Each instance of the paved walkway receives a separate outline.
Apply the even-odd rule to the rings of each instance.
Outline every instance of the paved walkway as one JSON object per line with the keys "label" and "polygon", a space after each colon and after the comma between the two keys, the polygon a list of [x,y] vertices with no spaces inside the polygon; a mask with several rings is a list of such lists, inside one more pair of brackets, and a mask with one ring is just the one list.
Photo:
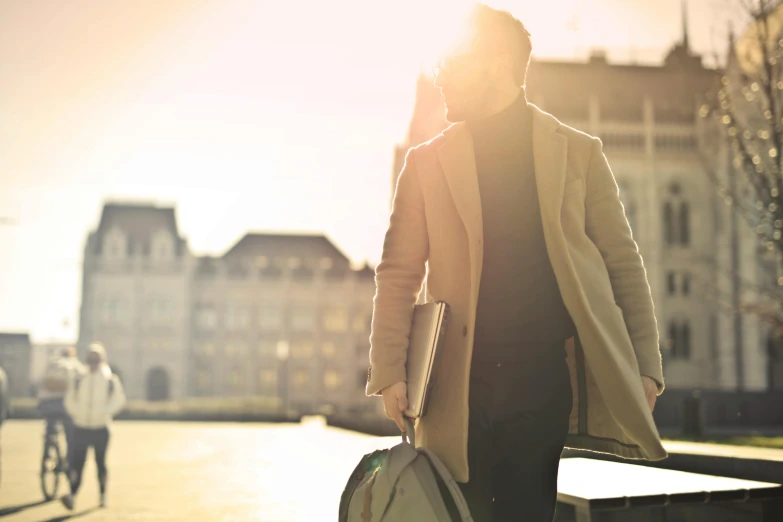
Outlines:
{"label": "paved walkway", "polygon": [[[399,442],[400,437],[372,437],[326,426],[317,419],[301,424],[176,423],[123,421],[114,423],[109,453],[109,507],[97,510],[98,490],[94,463],[88,460],[84,483],[74,512],[68,512],[59,502],[41,503],[38,469],[42,446],[43,421],[9,421],[2,427],[2,483],[0,487],[0,522],[81,520],[87,521],[217,521],[314,522],[335,520],[341,493],[348,476],[362,455],[378,448],[390,447]],[[671,452],[783,460],[783,450],[666,441],[665,446]],[[68,489],[61,481],[61,493]]]}
{"label": "paved walkway", "polygon": [[[116,421],[113,428],[108,460],[110,476],[107,509],[97,509],[98,493],[95,465],[89,460],[75,511],[70,514],[59,502],[41,503],[38,469],[42,447],[43,421],[9,421],[2,428],[2,483],[0,487],[0,519],[5,522],[77,519],[81,521],[228,521],[251,520],[273,522],[336,520],[340,494],[348,476],[362,455],[380,447],[391,447],[401,439],[394,437],[371,437],[325,426],[317,421],[300,424],[217,424]],[[60,486],[62,493],[67,489],[64,481]]]}
{"label": "paved walkway", "polygon": [[783,449],[770,448],[746,446],[739,446],[709,443],[702,443],[679,441],[664,441],[664,446],[669,453],[673,453],[725,457],[747,459],[769,460],[774,461],[783,462]]}

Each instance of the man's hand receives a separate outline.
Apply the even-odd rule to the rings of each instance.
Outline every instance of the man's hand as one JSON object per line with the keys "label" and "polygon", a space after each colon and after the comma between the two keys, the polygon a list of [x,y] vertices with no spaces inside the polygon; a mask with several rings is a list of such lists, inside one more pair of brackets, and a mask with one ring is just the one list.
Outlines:
{"label": "man's hand", "polygon": [[653,412],[657,397],[658,388],[655,380],[647,376],[641,376],[642,381],[644,389],[646,399],[650,408],[650,411]]}
{"label": "man's hand", "polygon": [[406,427],[403,418],[403,411],[408,408],[407,397],[407,385],[405,381],[400,381],[388,386],[381,391],[385,412],[388,418],[392,419],[398,426],[401,432],[406,432]]}

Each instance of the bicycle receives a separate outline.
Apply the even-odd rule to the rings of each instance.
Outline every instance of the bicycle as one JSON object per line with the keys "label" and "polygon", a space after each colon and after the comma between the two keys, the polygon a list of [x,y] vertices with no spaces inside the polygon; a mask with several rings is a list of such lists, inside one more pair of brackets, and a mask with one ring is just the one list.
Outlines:
{"label": "bicycle", "polygon": [[68,466],[67,459],[62,454],[60,447],[60,434],[62,430],[60,422],[47,422],[44,441],[43,454],[41,462],[40,477],[41,488],[45,498],[48,501],[56,497],[59,486],[59,476],[61,472],[67,476],[68,470]]}

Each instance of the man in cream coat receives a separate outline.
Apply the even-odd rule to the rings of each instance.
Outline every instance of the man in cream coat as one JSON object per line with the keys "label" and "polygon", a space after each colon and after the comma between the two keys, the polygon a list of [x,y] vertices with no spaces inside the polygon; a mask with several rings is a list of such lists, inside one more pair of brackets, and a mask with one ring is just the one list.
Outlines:
{"label": "man in cream coat", "polygon": [[434,373],[435,384],[427,416],[415,422],[417,444],[435,451],[459,483],[475,520],[553,520],[559,457],[564,446],[614,454],[625,458],[659,460],[667,457],[651,415],[656,398],[664,389],[657,325],[646,272],[620,201],[618,187],[598,140],[565,125],[526,101],[524,86],[532,45],[525,27],[508,13],[480,5],[474,10],[466,39],[437,67],[436,82],[444,97],[450,127],[429,142],[410,150],[397,184],[390,221],[376,277],[367,396],[382,395],[387,415],[403,430],[402,411],[407,406],[406,353],[414,304],[423,284],[426,301],[446,300],[452,312],[444,349]]}

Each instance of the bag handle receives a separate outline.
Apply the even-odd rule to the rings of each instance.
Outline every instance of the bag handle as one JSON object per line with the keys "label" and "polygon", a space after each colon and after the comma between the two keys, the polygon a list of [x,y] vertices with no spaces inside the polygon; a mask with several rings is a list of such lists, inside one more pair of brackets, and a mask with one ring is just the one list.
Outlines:
{"label": "bag handle", "polygon": [[441,481],[445,484],[459,512],[460,522],[474,522],[462,492],[457,483],[440,459],[432,452],[424,448],[418,450],[421,454],[425,455],[428,460]]}
{"label": "bag handle", "polygon": [[402,441],[408,443],[415,448],[415,433],[413,423],[413,419],[407,416],[403,415],[403,419],[405,423],[406,427],[406,431],[401,433]]}
{"label": "bag handle", "polygon": [[[452,497],[459,512],[461,522],[474,522],[461,490],[449,471],[436,455],[435,455],[425,448],[421,448],[416,450],[425,456],[429,461],[435,472],[446,486]],[[412,418],[402,415],[406,426],[406,431],[401,434],[403,442],[406,442],[415,448],[415,432]]]}

